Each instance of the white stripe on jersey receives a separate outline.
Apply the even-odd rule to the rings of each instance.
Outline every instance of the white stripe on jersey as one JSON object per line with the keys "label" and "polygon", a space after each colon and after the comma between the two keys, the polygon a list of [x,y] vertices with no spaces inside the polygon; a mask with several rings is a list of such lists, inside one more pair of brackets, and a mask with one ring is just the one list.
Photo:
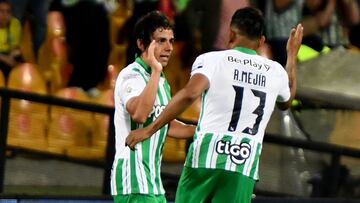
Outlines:
{"label": "white stripe on jersey", "polygon": [[153,186],[153,190],[154,194],[158,194],[158,191],[155,182],[155,161],[154,161],[156,145],[157,141],[153,141],[156,140],[158,140],[159,133],[155,133],[151,138],[150,140],[150,144],[149,149],[151,154],[150,154],[149,158],[150,176],[151,182],[154,187]]}
{"label": "white stripe on jersey", "polygon": [[218,153],[216,153],[216,145],[217,141],[221,139],[223,137],[218,134],[214,134],[209,144],[209,146],[206,159],[206,168],[216,168],[216,163],[218,155]]}
{"label": "white stripe on jersey", "polygon": [[258,160],[255,173],[256,177],[255,177],[258,181],[259,177],[259,172],[258,174],[259,166],[259,162]]}
{"label": "white stripe on jersey", "polygon": [[130,169],[129,159],[123,159],[122,172],[122,178],[123,194],[127,194],[131,193],[131,175],[132,171]]}
{"label": "white stripe on jersey", "polygon": [[[136,157],[136,159],[135,157],[138,166],[136,171],[136,175],[139,177],[138,180],[139,185],[140,193],[148,193],[148,186],[145,172],[144,167],[145,166],[141,163],[143,162],[142,155],[142,145],[138,143],[136,147],[137,153],[135,153]],[[143,126],[139,127],[142,128],[142,127]]]}
{"label": "white stripe on jersey", "polygon": [[[159,162],[158,165],[159,163],[158,177],[162,177],[161,176],[161,162],[163,155],[161,151],[159,149],[160,156],[159,154],[160,158]],[[162,179],[160,178],[159,178],[160,188],[161,195],[162,194],[166,193],[165,192],[164,188],[163,187]],[[162,143],[164,143],[166,138],[166,136],[163,136]],[[165,126],[165,131],[168,132],[168,125]]]}
{"label": "white stripe on jersey", "polygon": [[[232,164],[233,162],[231,160],[231,156],[233,155],[227,155],[225,167],[225,170],[231,171]],[[238,140],[235,136],[231,136],[231,141],[230,141],[231,143],[238,144],[237,142]]]}
{"label": "white stripe on jersey", "polygon": [[115,179],[116,175],[116,170],[118,162],[118,159],[115,159],[113,165],[113,167],[111,173],[111,194],[117,195],[116,188],[116,183]]}
{"label": "white stripe on jersey", "polygon": [[[167,95],[165,89],[164,85],[165,87],[165,80],[164,83],[162,83],[160,88],[157,89],[161,91],[160,92],[161,94],[157,96],[162,96],[162,98],[163,102],[167,104],[168,103],[167,100],[168,102]],[[160,104],[160,101],[157,102]]]}
{"label": "white stripe on jersey", "polygon": [[194,148],[193,153],[192,167],[194,168],[198,168],[199,161],[199,157],[201,145],[202,141],[204,137],[203,135],[199,135],[196,140],[195,139],[193,150]]}
{"label": "white stripe on jersey", "polygon": [[[231,161],[230,171],[231,170],[232,171],[236,171],[236,167],[239,166]],[[238,145],[240,145],[241,141],[241,138],[237,136],[236,139],[235,137],[232,138],[235,138],[235,139],[234,143]]]}

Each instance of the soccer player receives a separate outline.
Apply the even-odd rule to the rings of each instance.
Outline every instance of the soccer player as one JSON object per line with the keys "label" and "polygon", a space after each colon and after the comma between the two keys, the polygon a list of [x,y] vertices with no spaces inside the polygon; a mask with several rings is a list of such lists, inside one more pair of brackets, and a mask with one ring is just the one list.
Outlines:
{"label": "soccer player", "polygon": [[276,62],[257,55],[256,50],[265,42],[264,31],[264,22],[262,14],[255,8],[247,7],[236,11],[232,18],[230,26],[229,50],[205,53],[197,57],[192,67],[191,77],[187,85],[174,96],[157,120],[147,127],[133,131],[128,135],[126,142],[130,148],[138,148],[139,142],[149,137],[162,126],[173,119],[178,115],[198,97],[202,96],[202,107],[196,131],[194,136],[194,140],[189,149],[176,194],[176,203],[227,202],[246,203],[250,202],[255,182],[259,179],[258,173],[260,156],[265,129],[275,106],[276,102],[281,109],[288,109],[295,95],[296,89],[296,56],[302,41],[303,28],[300,24],[291,30],[287,45],[287,60],[286,69]]}
{"label": "soccer player", "polygon": [[165,107],[170,100],[170,89],[162,71],[167,64],[173,50],[174,35],[172,26],[167,18],[159,12],[151,12],[140,19],[135,26],[134,37],[137,39],[136,44],[138,57],[120,72],[115,85],[115,115],[116,151],[111,178],[111,192],[116,203],[124,202],[158,203],[162,203],[166,202],[165,193],[161,180],[160,173],[160,168],[163,146],[166,135],[179,138],[185,138],[193,136],[196,127],[192,125],[186,125],[175,120],[164,126],[156,132],[148,139],[138,145],[136,151],[132,151],[125,146],[125,138],[131,130],[144,127],[153,122]]}

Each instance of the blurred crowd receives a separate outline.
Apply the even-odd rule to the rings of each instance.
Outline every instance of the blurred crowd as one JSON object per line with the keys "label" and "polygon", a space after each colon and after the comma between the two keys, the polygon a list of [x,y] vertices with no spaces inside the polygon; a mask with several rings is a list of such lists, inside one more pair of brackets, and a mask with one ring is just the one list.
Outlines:
{"label": "blurred crowd", "polygon": [[304,25],[305,34],[302,48],[299,55],[299,60],[306,60],[340,46],[351,49],[359,48],[359,1],[353,0],[204,0],[39,0],[35,1],[25,0],[0,0],[0,68],[4,76],[6,85],[11,70],[24,63],[33,64],[42,76],[47,86],[48,93],[53,94],[62,88],[71,87],[79,87],[91,96],[97,96],[100,91],[112,88],[116,75],[124,66],[133,61],[135,54],[132,44],[134,41],[132,33],[133,27],[138,18],[152,10],[159,10],[166,14],[175,24],[175,35],[176,41],[172,58],[165,72],[174,93],[184,85],[188,78],[191,64],[198,54],[209,51],[226,49],[229,35],[227,28],[233,13],[239,8],[251,5],[257,7],[263,12],[266,22],[265,34],[267,43],[257,53],[277,61],[283,65],[286,60],[286,40],[290,29],[300,22]]}

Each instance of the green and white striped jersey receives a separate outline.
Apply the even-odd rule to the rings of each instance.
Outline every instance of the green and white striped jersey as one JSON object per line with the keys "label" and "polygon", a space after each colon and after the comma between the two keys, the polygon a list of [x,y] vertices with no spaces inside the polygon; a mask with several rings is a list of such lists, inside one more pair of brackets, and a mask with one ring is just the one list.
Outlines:
{"label": "green and white striped jersey", "polygon": [[290,97],[290,90],[288,84],[288,77],[286,71],[280,64],[276,62],[257,55],[255,51],[249,49],[237,47],[236,49],[206,53],[198,57],[193,65],[191,75],[202,74],[209,80],[209,88],[202,94],[202,106],[199,120],[194,140],[189,150],[185,165],[189,167],[200,168],[222,169],[241,173],[258,181],[259,157],[261,153],[263,140],[265,129],[275,106],[276,101],[287,101]]}
{"label": "green and white striped jersey", "polygon": [[136,145],[136,149],[134,152],[125,146],[125,140],[131,130],[147,126],[157,118],[168,103],[170,99],[170,87],[162,73],[159,83],[157,96],[152,111],[144,124],[138,124],[133,122],[126,109],[126,104],[129,99],[140,94],[146,86],[151,74],[151,70],[140,58],[136,58],[135,62],[124,68],[120,73],[116,81],[114,98],[115,102],[115,115],[114,119],[116,139],[115,138],[116,152],[111,177],[111,191],[112,195],[127,194],[150,194],[157,195],[165,193],[160,176],[160,171],[163,147],[168,128],[167,124],[148,139]]}

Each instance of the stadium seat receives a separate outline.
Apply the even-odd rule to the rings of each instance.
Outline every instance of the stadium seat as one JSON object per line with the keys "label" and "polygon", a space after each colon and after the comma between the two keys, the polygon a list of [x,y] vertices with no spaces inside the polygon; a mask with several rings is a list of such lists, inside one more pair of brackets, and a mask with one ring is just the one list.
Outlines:
{"label": "stadium seat", "polygon": [[129,17],[131,17],[133,13],[132,8],[130,8],[130,4],[125,1],[121,1],[123,2],[120,2],[116,10],[111,13],[110,18],[110,37],[111,43],[112,45],[117,44],[118,44],[118,33],[124,26]]}
{"label": "stadium seat", "polygon": [[124,1],[120,0],[117,9],[111,13],[110,18],[110,39],[111,49],[109,57],[108,64],[109,64],[115,67],[115,69],[119,72],[126,64],[126,53],[127,41],[123,39],[119,39],[122,37],[119,37],[119,32],[123,29],[127,29],[123,27],[125,26],[125,24],[129,17],[131,17],[133,12],[131,6],[127,1]]}
{"label": "stadium seat", "polygon": [[30,20],[26,20],[24,23],[22,31],[22,37],[20,45],[21,52],[25,62],[36,63],[35,55],[34,53],[32,41],[31,26]]}
{"label": "stadium seat", "polygon": [[5,87],[6,85],[5,78],[3,73],[0,69],[0,87]]}
{"label": "stadium seat", "polygon": [[118,72],[120,72],[121,69],[125,67],[126,63],[126,47],[127,46],[123,45],[113,44],[111,50],[109,57],[108,64],[114,66],[115,70]]}
{"label": "stadium seat", "polygon": [[[70,157],[84,159],[93,159],[93,149],[91,149],[91,140],[93,129],[93,116],[91,112],[66,107],[56,106],[52,106],[50,112],[51,121],[50,123],[48,137],[49,146],[55,148],[60,148],[64,150],[66,155]],[[90,99],[86,93],[82,89],[74,87],[69,87],[58,90],[54,96],[66,99],[82,102],[90,103]]]}
{"label": "stadium seat", "polygon": [[68,62],[67,49],[65,38],[65,26],[63,17],[60,12],[53,11],[48,14],[48,24],[46,38],[39,51],[38,63],[39,65],[40,71],[45,79],[48,88],[51,95],[61,88],[65,87],[71,74],[72,68]]}
{"label": "stadium seat", "polygon": [[[99,149],[99,152],[98,157],[101,158],[105,157],[105,155],[107,143],[109,124],[109,116],[104,114],[96,113],[94,113],[94,131],[92,139],[92,148],[97,149]],[[103,105],[111,107],[114,107],[114,90],[112,89],[107,89],[109,90],[102,91],[99,97],[95,98],[94,101],[97,104]]]}
{"label": "stadium seat", "polygon": [[[45,151],[47,147],[46,135],[48,116],[48,105],[20,99],[12,99],[10,106],[9,128],[8,133],[8,144],[12,146],[28,148],[35,150]],[[11,89],[40,94],[44,95],[47,93],[45,83],[36,66],[30,63],[23,63],[13,69],[10,73],[8,83],[8,88]]]}
{"label": "stadium seat", "polygon": [[335,123],[331,132],[330,135],[329,139],[330,143],[331,143],[347,147],[355,148],[356,149],[360,149],[360,124],[359,126],[360,120],[360,112],[358,111],[344,110],[337,110],[335,113]]}
{"label": "stadium seat", "polygon": [[186,140],[182,139],[178,139],[170,137],[167,137],[164,145],[163,154],[163,161],[166,162],[171,163],[184,162],[186,155]]}
{"label": "stadium seat", "polygon": [[112,65],[108,65],[106,76],[102,83],[100,83],[97,87],[98,90],[102,91],[106,91],[110,89],[114,89],[115,87],[116,80],[118,75],[120,71],[119,66]]}

